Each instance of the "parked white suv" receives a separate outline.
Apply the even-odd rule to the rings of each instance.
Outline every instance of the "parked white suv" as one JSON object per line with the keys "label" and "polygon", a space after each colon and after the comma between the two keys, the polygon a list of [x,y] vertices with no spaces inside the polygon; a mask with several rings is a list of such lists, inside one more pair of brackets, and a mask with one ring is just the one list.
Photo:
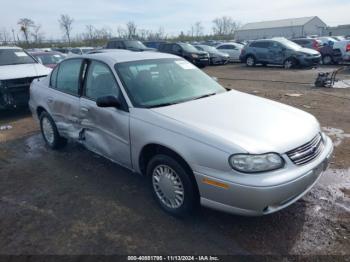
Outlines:
{"label": "parked white suv", "polygon": [[8,47],[0,47],[0,109],[14,108],[27,105],[29,98],[29,88],[32,81],[36,78],[48,75],[51,71],[51,69],[47,68],[38,62],[31,56],[22,49],[17,47]]}

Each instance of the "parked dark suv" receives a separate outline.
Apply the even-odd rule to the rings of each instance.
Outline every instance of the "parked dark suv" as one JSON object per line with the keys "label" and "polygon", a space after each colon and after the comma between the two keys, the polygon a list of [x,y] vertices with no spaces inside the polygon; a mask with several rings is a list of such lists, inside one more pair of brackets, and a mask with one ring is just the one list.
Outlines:
{"label": "parked dark suv", "polygon": [[117,39],[112,39],[108,41],[106,48],[109,49],[125,49],[133,51],[156,51],[156,49],[147,47],[141,42],[137,40],[133,40]]}
{"label": "parked dark suv", "polygon": [[290,40],[298,44],[303,47],[310,48],[311,48],[320,52],[321,54],[322,59],[322,63],[327,65],[330,64],[335,64],[341,61],[342,59],[342,55],[341,50],[329,45],[322,45],[322,42],[316,39],[312,38],[299,38]]}
{"label": "parked dark suv", "polygon": [[259,40],[253,41],[248,44],[243,49],[240,56],[240,60],[246,63],[247,66],[254,66],[257,64],[267,65],[268,64],[283,65],[287,69],[292,68],[298,66],[314,66],[319,64],[321,57],[320,53],[314,49],[304,48],[297,44],[284,38],[272,38],[274,39]]}
{"label": "parked dark suv", "polygon": [[161,52],[174,54],[182,57],[201,68],[206,67],[209,63],[209,54],[206,52],[197,50],[195,47],[190,44],[184,43],[166,43],[160,45],[158,50]]}

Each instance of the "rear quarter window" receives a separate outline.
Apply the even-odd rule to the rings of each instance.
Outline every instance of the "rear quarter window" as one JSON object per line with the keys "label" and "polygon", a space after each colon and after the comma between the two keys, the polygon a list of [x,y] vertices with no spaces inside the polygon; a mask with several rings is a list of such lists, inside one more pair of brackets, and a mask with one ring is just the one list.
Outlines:
{"label": "rear quarter window", "polygon": [[58,70],[59,66],[58,66],[55,68],[54,69],[51,74],[50,81],[50,85],[51,87],[56,89],[57,83],[57,78]]}

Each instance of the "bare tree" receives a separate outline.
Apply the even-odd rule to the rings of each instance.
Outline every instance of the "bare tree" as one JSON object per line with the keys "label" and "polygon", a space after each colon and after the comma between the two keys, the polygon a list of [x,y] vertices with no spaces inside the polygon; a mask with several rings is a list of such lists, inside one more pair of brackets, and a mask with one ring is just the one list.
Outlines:
{"label": "bare tree", "polygon": [[127,37],[128,39],[132,39],[132,38],[136,37],[137,28],[136,24],[132,21],[130,21],[126,24],[127,32]]}
{"label": "bare tree", "polygon": [[96,30],[93,25],[86,25],[86,33],[83,34],[83,38],[86,40],[88,40],[90,44],[93,44],[93,42],[96,37]]}
{"label": "bare tree", "polygon": [[214,35],[223,36],[227,36],[234,35],[234,32],[238,29],[240,25],[239,22],[234,21],[231,17],[223,16],[224,17],[214,19],[212,22],[213,22],[213,31]]}
{"label": "bare tree", "polygon": [[193,25],[194,30],[192,31],[194,31],[194,35],[197,37],[203,36],[203,35],[204,28],[201,22],[199,21],[197,22]]}
{"label": "bare tree", "polygon": [[150,31],[148,36],[147,39],[150,40],[161,40],[166,39],[167,36],[166,36],[164,32],[164,28],[159,26],[158,31],[154,32]]}
{"label": "bare tree", "polygon": [[71,35],[72,25],[74,20],[70,16],[66,14],[62,14],[59,19],[58,21],[60,25],[61,29],[64,33],[67,38],[67,39],[70,46],[71,40]]}
{"label": "bare tree", "polygon": [[29,45],[29,36],[30,28],[35,26],[34,22],[31,19],[27,18],[22,18],[18,21],[18,25],[20,25],[20,30],[23,34],[25,38],[27,45]]}
{"label": "bare tree", "polygon": [[6,28],[3,28],[1,32],[0,33],[0,43],[3,42],[1,43],[6,45],[10,40],[10,35]]}
{"label": "bare tree", "polygon": [[39,43],[43,40],[44,36],[43,32],[41,31],[41,27],[42,28],[40,24],[36,25],[34,25],[33,28],[33,32],[31,34],[34,39],[35,43]]}
{"label": "bare tree", "polygon": [[126,38],[127,36],[127,32],[123,27],[119,26],[118,26],[117,30],[117,34],[119,38]]}

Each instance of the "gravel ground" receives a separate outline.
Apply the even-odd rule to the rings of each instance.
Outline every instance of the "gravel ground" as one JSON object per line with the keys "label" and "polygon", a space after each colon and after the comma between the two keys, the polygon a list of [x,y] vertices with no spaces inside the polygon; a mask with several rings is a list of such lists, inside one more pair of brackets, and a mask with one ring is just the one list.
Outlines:
{"label": "gravel ground", "polygon": [[[331,67],[317,69],[295,70],[285,70],[273,67],[266,68],[260,67],[250,69],[239,64],[205,68],[207,73],[218,78],[224,86],[271,99],[300,108],[316,116],[324,129],[332,138],[336,146],[330,167],[311,191],[295,204],[277,213],[261,217],[239,217],[202,208],[194,217],[182,220],[171,217],[161,211],[152,199],[144,177],[132,174],[127,170],[86,150],[79,145],[71,143],[61,151],[52,151],[46,147],[38,131],[38,127],[27,111],[0,112],[0,126],[11,125],[11,129],[0,131],[0,254],[187,254],[265,254],[350,255],[350,89],[314,89],[311,84],[319,71],[333,70]],[[289,94],[301,94],[296,97]]]}

